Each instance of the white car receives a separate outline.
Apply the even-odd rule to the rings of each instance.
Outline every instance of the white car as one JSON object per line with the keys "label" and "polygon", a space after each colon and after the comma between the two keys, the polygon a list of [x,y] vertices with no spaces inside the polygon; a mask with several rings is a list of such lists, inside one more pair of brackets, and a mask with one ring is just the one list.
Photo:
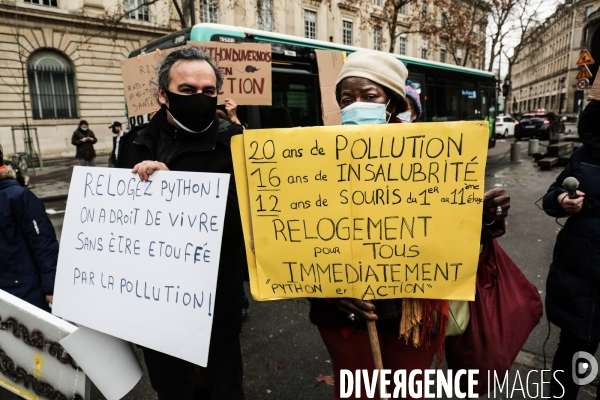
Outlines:
{"label": "white car", "polygon": [[495,134],[502,137],[506,138],[510,136],[514,136],[515,120],[509,116],[501,115],[496,118],[495,129]]}

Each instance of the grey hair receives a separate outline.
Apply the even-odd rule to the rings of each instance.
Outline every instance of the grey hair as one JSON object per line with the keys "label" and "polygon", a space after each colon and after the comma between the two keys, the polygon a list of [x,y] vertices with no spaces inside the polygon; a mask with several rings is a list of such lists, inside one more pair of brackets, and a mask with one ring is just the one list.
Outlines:
{"label": "grey hair", "polygon": [[215,73],[216,79],[216,88],[219,93],[223,84],[223,77],[218,67],[216,62],[205,49],[193,46],[189,46],[175,51],[167,55],[162,61],[157,70],[158,80],[158,86],[167,92],[171,80],[170,71],[172,67],[176,62],[181,60],[192,61],[206,61],[211,66]]}

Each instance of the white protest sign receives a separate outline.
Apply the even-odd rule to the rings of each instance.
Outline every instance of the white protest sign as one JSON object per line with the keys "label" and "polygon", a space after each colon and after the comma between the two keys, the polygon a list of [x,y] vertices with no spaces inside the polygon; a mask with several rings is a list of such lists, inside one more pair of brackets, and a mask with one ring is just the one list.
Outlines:
{"label": "white protest sign", "polygon": [[90,383],[85,374],[71,356],[58,342],[77,331],[77,327],[6,292],[0,290],[0,386],[5,388],[26,399],[52,399],[85,400],[89,399]]}
{"label": "white protest sign", "polygon": [[143,375],[143,370],[135,354],[131,344],[115,337],[82,326],[73,333],[59,342],[75,360],[80,360],[80,366],[85,369],[86,373],[105,397],[109,400],[120,400],[134,387]]}
{"label": "white protest sign", "polygon": [[206,367],[210,339],[223,226],[229,179],[228,174],[157,171],[145,183],[127,169],[118,169],[75,167],[71,181],[61,240],[52,313],[90,328]]}

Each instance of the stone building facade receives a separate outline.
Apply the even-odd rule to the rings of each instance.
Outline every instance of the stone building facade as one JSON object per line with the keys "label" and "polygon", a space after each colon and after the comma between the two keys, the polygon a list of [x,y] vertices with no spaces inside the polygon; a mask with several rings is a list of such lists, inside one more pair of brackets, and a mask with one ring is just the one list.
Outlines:
{"label": "stone building facade", "polygon": [[577,115],[585,104],[590,88],[581,91],[577,86],[577,75],[581,67],[575,65],[584,49],[590,52],[597,63],[589,67],[594,76],[600,59],[600,0],[567,0],[565,4],[558,6],[554,14],[529,33],[530,39],[513,66],[512,77],[512,87],[508,107],[514,113],[532,112],[542,109],[564,115]]}
{"label": "stone building facade", "polygon": [[[71,136],[81,119],[86,119],[99,140],[96,147],[99,152],[105,152],[112,148],[112,134],[107,127],[115,120],[124,122],[124,96],[119,62],[132,50],[170,31],[169,8],[159,1],[148,8],[136,9],[135,14],[123,16],[123,6],[114,0],[17,0],[12,2],[6,1],[0,4],[0,141],[6,154],[25,149],[22,126],[27,123],[37,151],[45,158],[75,155],[75,148],[70,144]],[[144,20],[152,15],[153,23]]]}
{"label": "stone building facade", "polygon": [[[80,119],[85,119],[99,139],[96,149],[100,153],[109,152],[112,146],[112,134],[107,127],[114,121],[124,122],[124,94],[119,62],[132,50],[142,46],[146,43],[181,28],[182,24],[173,1],[183,10],[184,20],[189,21],[190,0],[1,0],[0,5],[0,141],[6,154],[24,150],[23,125],[29,126],[34,148],[45,158],[75,155],[75,150],[70,141]],[[385,0],[195,0],[195,21],[226,24],[265,30],[385,51],[389,50],[390,37],[386,27],[381,21]],[[460,48],[453,53],[445,46],[449,38],[442,36],[426,40],[418,34],[404,34],[396,42],[393,53],[454,64],[464,61]],[[401,10],[400,16],[407,30],[416,13],[429,13],[442,25],[444,12],[433,5],[424,8],[420,0],[415,0]],[[471,52],[466,62],[467,67],[483,68],[485,45],[485,22],[474,27],[473,34],[480,46]],[[481,21],[487,21],[486,10],[481,9]]]}

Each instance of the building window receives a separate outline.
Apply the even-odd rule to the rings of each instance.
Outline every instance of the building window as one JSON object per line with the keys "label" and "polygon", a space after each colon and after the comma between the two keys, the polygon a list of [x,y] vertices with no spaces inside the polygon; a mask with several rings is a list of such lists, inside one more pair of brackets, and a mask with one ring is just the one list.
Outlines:
{"label": "building window", "polygon": [[218,12],[218,2],[215,0],[200,0],[200,16],[201,22],[206,23],[219,23]]}
{"label": "building window", "polygon": [[32,54],[29,58],[27,64],[28,79],[31,102],[31,106],[34,119],[73,119],[78,118],[77,105],[77,97],[75,93],[74,76],[75,75],[71,64],[68,59],[55,51],[47,50],[41,50]]}
{"label": "building window", "polygon": [[149,21],[149,9],[147,4],[145,0],[124,0],[124,8],[127,13],[127,18],[142,21]]}
{"label": "building window", "polygon": [[406,38],[402,36],[400,37],[399,38],[399,54],[402,55],[406,55],[407,51],[407,47]]}
{"label": "building window", "polygon": [[404,4],[403,6],[402,4],[400,11],[402,15],[407,15],[408,13],[408,9],[406,4]]}
{"label": "building window", "polygon": [[585,14],[586,18],[593,13],[594,7],[592,6],[587,6],[585,10]]}
{"label": "building window", "polygon": [[46,6],[58,7],[57,0],[24,0],[25,2],[33,4],[45,5]]}
{"label": "building window", "polygon": [[445,63],[446,63],[446,57],[447,53],[446,48],[441,48],[440,51],[440,62]]}
{"label": "building window", "polygon": [[345,20],[341,21],[343,22],[342,27],[342,34],[343,44],[346,45],[352,45],[352,38],[353,22],[349,20]]}
{"label": "building window", "polygon": [[267,31],[273,31],[273,0],[258,0],[258,7],[259,15],[258,17],[259,29]]}
{"label": "building window", "polygon": [[374,49],[380,51],[381,51],[382,30],[382,28],[380,27],[375,27],[374,30]]}
{"label": "building window", "polygon": [[304,19],[305,37],[311,39],[316,39],[316,21],[317,15],[316,11],[309,10],[305,9],[304,12]]}
{"label": "building window", "polygon": [[427,40],[423,40],[422,42],[421,51],[421,58],[426,59],[427,59],[428,53],[428,42]]}
{"label": "building window", "polygon": [[378,7],[381,7],[382,5],[382,0],[373,0],[373,4]]}
{"label": "building window", "polygon": [[462,61],[463,55],[462,49],[457,49],[456,56],[457,65],[462,65]]}

